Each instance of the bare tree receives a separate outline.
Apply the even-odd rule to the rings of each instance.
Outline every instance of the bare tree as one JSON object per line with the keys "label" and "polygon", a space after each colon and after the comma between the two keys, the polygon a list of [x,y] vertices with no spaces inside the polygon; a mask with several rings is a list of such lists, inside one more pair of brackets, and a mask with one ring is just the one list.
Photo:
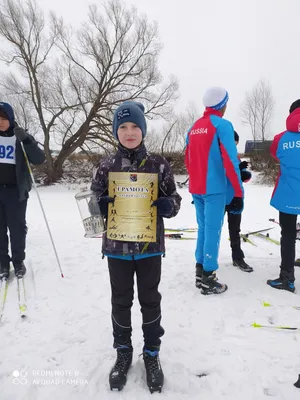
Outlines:
{"label": "bare tree", "polygon": [[197,113],[195,104],[191,103],[187,107],[185,111],[179,114],[173,114],[169,119],[160,129],[156,131],[152,131],[147,137],[147,146],[151,152],[152,151],[157,152],[162,154],[176,152],[183,153],[186,145],[186,134],[188,130],[195,121],[196,119]]}
{"label": "bare tree", "polygon": [[175,149],[180,152],[184,152],[186,145],[186,137],[188,129],[196,122],[197,118],[199,118],[197,108],[195,104],[194,103],[190,103],[184,112],[180,114],[175,130],[175,136],[176,140],[175,141],[176,145]]}
{"label": "bare tree", "polygon": [[245,100],[241,107],[241,114],[243,122],[250,125],[252,136],[254,140],[260,140],[264,141],[268,134],[268,128],[271,121],[274,109],[275,103],[270,84],[264,80],[260,80],[256,85],[251,92],[247,92],[246,95]]}
{"label": "bare tree", "polygon": [[[11,72],[0,82],[3,92],[14,106],[22,109],[18,116],[27,127],[38,129],[42,139],[47,161],[47,173],[49,182],[54,182],[61,177],[65,160],[77,149],[82,147],[90,140],[101,144],[104,149],[115,145],[111,132],[112,111],[124,100],[136,99],[143,102],[146,108],[146,114],[150,119],[167,118],[177,97],[178,86],[175,77],[170,77],[169,82],[164,83],[157,67],[157,63],[161,48],[155,23],[150,23],[146,17],[140,17],[134,8],[127,9],[120,0],[108,0],[101,9],[94,6],[89,7],[88,21],[76,30],[69,26],[65,26],[62,19],[51,13],[47,24],[43,13],[34,0],[4,0],[0,10],[0,35],[9,43],[9,50],[0,58],[11,67]],[[55,142],[61,150],[56,158],[52,157],[51,147]]]}

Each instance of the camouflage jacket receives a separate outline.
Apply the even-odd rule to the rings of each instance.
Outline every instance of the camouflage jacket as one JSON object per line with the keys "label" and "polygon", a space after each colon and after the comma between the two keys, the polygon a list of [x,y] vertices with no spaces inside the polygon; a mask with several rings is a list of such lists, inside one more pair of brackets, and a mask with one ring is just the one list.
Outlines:
{"label": "camouflage jacket", "polygon": [[[120,145],[116,154],[107,158],[98,165],[93,178],[91,186],[91,190],[96,193],[98,202],[102,196],[108,196],[108,172],[129,172],[154,173],[158,173],[158,197],[170,197],[173,201],[173,208],[172,217],[176,216],[180,208],[181,201],[181,197],[177,192],[173,174],[167,161],[162,156],[149,154],[143,143],[138,149],[132,150],[128,150]],[[147,243],[143,242],[127,242],[108,239],[105,233],[103,236],[102,245],[102,253],[106,255],[124,256],[133,255],[160,253],[165,253],[164,226],[163,217],[157,216],[157,238],[156,242]]]}

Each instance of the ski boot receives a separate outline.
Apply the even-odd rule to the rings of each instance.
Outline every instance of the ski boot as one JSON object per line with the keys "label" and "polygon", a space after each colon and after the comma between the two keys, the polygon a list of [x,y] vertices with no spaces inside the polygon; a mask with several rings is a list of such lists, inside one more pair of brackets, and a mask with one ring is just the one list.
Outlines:
{"label": "ski boot", "polygon": [[3,278],[7,280],[9,278],[10,270],[10,265],[8,264],[0,263],[0,279],[4,279]]}
{"label": "ski boot", "polygon": [[201,286],[202,288],[201,293],[204,295],[216,294],[220,294],[224,292],[229,288],[226,284],[222,284],[217,281],[217,277],[216,276],[215,271],[204,271],[203,269],[202,276],[202,281]]}
{"label": "ski boot", "polygon": [[124,346],[126,345],[117,347],[117,358],[115,363],[109,375],[109,382],[111,390],[116,390],[121,391],[124,387],[126,383],[127,379],[127,374],[130,367],[132,363],[133,351],[132,347]]}
{"label": "ski boot", "polygon": [[147,385],[151,393],[156,392],[161,393],[164,382],[164,375],[161,366],[159,358],[159,351],[157,350],[152,351],[144,348],[143,356],[146,372]]}
{"label": "ski boot", "polygon": [[[202,279],[203,265],[200,263],[196,263],[196,272],[195,279],[196,277],[195,284],[198,289],[200,289],[202,288],[201,283],[202,283]],[[212,273],[214,276],[214,278],[217,282],[218,278],[216,276],[216,272],[214,271]]]}
{"label": "ski boot", "polygon": [[26,273],[26,268],[23,262],[18,262],[14,263],[15,276],[19,279],[19,278],[23,278],[23,277]]}
{"label": "ski boot", "polygon": [[247,264],[244,260],[245,259],[233,259],[233,266],[234,266],[238,267],[241,271],[251,273],[249,272],[253,272],[253,268]]}
{"label": "ski boot", "polygon": [[273,288],[283,290],[289,291],[293,293],[295,292],[295,287],[294,283],[286,279],[280,277],[278,278],[273,280],[269,280],[268,279],[267,284]]}

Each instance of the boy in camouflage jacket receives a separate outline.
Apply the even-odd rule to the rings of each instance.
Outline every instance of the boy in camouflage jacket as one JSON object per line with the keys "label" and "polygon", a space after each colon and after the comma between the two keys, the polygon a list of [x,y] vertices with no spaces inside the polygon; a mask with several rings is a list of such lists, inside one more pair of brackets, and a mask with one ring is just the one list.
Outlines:
{"label": "boy in camouflage jacket", "polygon": [[115,112],[113,122],[113,134],[119,143],[117,153],[101,162],[94,176],[91,188],[96,194],[101,213],[106,218],[108,214],[108,204],[115,199],[108,196],[109,172],[123,172],[152,173],[158,174],[158,197],[151,206],[157,207],[157,233],[156,242],[130,242],[109,239],[106,234],[103,235],[102,250],[103,256],[107,256],[112,294],[112,319],[114,346],[117,350],[117,360],[110,374],[110,383],[111,389],[117,388],[121,390],[126,382],[127,372],[132,362],[133,349],[131,339],[132,330],[131,325],[131,310],[134,293],[134,273],[136,273],[138,294],[143,320],[142,326],[144,338],[143,354],[147,375],[148,386],[155,390],[160,390],[163,384],[163,374],[159,360],[160,338],[165,333],[161,325],[161,296],[158,290],[161,274],[161,259],[165,251],[163,218],[170,218],[176,216],[180,208],[181,198],[177,192],[172,172],[168,163],[162,156],[148,154],[143,141],[146,135],[147,129],[143,104],[131,101],[126,101]]}

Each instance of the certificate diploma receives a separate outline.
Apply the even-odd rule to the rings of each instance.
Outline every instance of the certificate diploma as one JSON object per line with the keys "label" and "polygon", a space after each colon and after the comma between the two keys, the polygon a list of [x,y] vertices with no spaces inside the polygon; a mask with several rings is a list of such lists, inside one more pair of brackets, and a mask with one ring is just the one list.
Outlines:
{"label": "certificate diploma", "polygon": [[109,203],[107,225],[107,238],[115,240],[135,242],[156,242],[157,207],[151,207],[153,201],[157,199],[158,191],[158,175],[149,173],[121,172],[109,172],[109,196],[116,198],[114,203]]}

